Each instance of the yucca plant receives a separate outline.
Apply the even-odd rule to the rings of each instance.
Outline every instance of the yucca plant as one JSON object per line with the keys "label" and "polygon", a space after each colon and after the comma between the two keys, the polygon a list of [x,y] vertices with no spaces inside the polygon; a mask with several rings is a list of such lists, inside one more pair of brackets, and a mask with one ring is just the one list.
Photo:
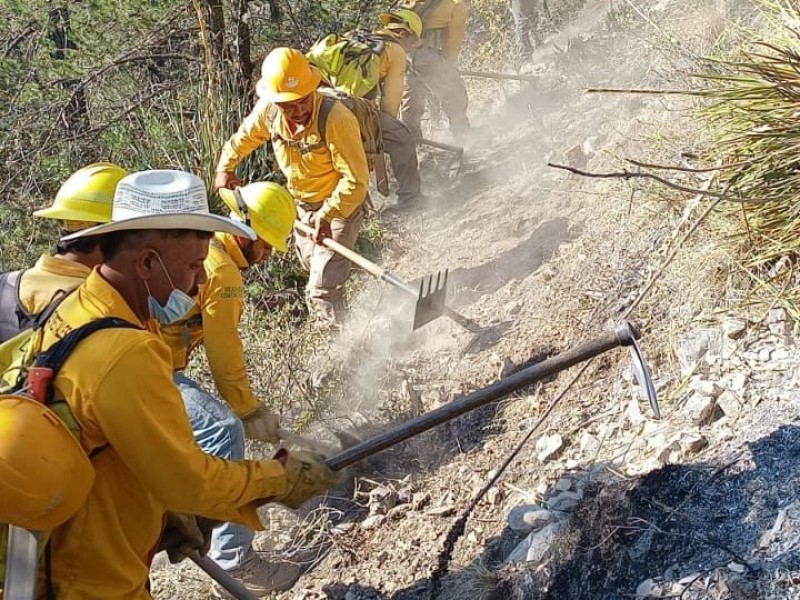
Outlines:
{"label": "yucca plant", "polygon": [[793,264],[800,255],[800,75],[800,11],[792,2],[774,1],[762,2],[764,22],[769,26],[760,39],[747,45],[732,58],[707,61],[707,72],[700,76],[709,86],[698,93],[712,101],[701,110],[701,115],[709,124],[716,152],[724,163],[720,174],[729,201],[722,205],[740,222],[734,238],[739,241],[745,267],[760,280],[772,278],[777,270],[770,268],[784,256]]}

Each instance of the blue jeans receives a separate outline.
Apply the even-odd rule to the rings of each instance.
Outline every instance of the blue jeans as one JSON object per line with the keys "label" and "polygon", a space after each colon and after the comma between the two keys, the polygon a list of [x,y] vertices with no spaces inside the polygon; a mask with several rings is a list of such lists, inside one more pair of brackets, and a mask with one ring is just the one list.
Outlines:
{"label": "blue jeans", "polygon": [[[204,390],[195,382],[176,372],[173,379],[181,394],[196,442],[206,454],[229,460],[244,460],[244,441],[245,437],[242,423],[230,408],[220,400]],[[226,523],[213,530],[209,556],[225,570],[230,570],[239,567],[252,550],[251,545],[254,535],[252,531],[240,524]]]}

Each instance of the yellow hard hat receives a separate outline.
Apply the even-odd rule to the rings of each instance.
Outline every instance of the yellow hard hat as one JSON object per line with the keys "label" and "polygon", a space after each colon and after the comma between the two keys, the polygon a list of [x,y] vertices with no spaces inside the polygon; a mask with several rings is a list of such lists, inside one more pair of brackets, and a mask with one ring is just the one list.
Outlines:
{"label": "yellow hard hat", "polygon": [[294,200],[286,188],[274,182],[255,182],[243,187],[232,190],[221,188],[219,192],[222,199],[235,216],[243,221],[253,229],[258,237],[280,252],[286,252],[287,248],[286,240],[290,233],[297,215]]}
{"label": "yellow hard hat", "polygon": [[111,162],[98,162],[79,169],[62,184],[51,207],[33,212],[34,216],[61,220],[66,230],[75,231],[100,223],[105,223],[111,220],[112,204],[117,183],[129,173]]}
{"label": "yellow hard hat", "polygon": [[38,531],[53,529],[73,516],[84,502],[94,482],[94,470],[85,452],[60,418],[44,405],[32,399],[14,395],[0,395],[0,522]]}
{"label": "yellow hard hat", "polygon": [[382,24],[388,28],[395,28],[404,29],[412,33],[418,38],[422,37],[423,28],[423,24],[418,14],[414,10],[402,8],[398,8],[380,14],[379,18]]}
{"label": "yellow hard hat", "polygon": [[295,49],[284,47],[279,47],[271,51],[263,61],[261,71],[261,77],[256,86],[257,93],[259,97],[271,102],[292,102],[306,97],[317,88],[321,80],[321,73],[311,65],[303,53]]}

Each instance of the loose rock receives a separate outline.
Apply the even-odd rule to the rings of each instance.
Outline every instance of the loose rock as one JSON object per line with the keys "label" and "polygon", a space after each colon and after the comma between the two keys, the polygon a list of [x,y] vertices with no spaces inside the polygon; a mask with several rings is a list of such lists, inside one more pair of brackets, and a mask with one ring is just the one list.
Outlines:
{"label": "loose rock", "polygon": [[636,598],[639,599],[651,598],[656,586],[653,579],[647,579],[641,583],[637,586],[636,593]]}
{"label": "loose rock", "polygon": [[535,505],[521,505],[513,508],[509,513],[507,519],[508,525],[511,530],[520,535],[527,535],[533,531],[541,529],[554,519],[553,515],[550,511]]}
{"label": "loose rock", "polygon": [[717,420],[723,416],[723,412],[718,406],[716,401],[712,398],[694,392],[687,403],[685,410],[694,424],[700,426],[707,425]]}
{"label": "loose rock", "polygon": [[401,504],[394,507],[388,511],[387,516],[390,519],[399,519],[406,515],[412,510],[412,506],[409,502],[405,504]]}
{"label": "loose rock", "polygon": [[418,492],[413,494],[412,507],[413,510],[419,510],[425,507],[430,503],[431,497],[428,492]]}
{"label": "loose rock", "polygon": [[552,435],[539,438],[536,443],[536,450],[539,461],[543,463],[556,458],[562,449],[564,444],[562,437],[558,434],[554,434]]}
{"label": "loose rock", "polygon": [[713,346],[717,346],[721,336],[720,332],[708,330],[698,330],[688,331],[679,340],[678,348],[676,352],[683,371],[689,369],[692,365],[703,357],[709,350]]}
{"label": "loose rock", "polygon": [[736,340],[740,339],[746,331],[747,327],[747,321],[739,318],[727,318],[722,325],[722,329],[728,339]]}
{"label": "loose rock", "polygon": [[692,379],[689,385],[689,389],[707,397],[716,398],[722,393],[723,389],[715,382],[702,378],[698,377]]}
{"label": "loose rock", "polygon": [[594,455],[600,447],[600,441],[594,436],[584,429],[581,433],[580,444],[580,450],[582,454],[589,455]]}
{"label": "loose rock", "polygon": [[717,400],[717,404],[726,416],[732,419],[736,419],[742,414],[742,404],[736,394],[730,391],[726,391],[721,394]]}
{"label": "loose rock", "polygon": [[682,433],[679,439],[679,445],[685,454],[695,454],[708,446],[708,440],[702,435],[698,433]]}
{"label": "loose rock", "polygon": [[555,485],[555,489],[559,491],[566,491],[571,489],[572,485],[572,481],[568,478],[560,478]]}
{"label": "loose rock", "polygon": [[547,500],[547,505],[551,510],[564,512],[570,510],[576,506],[581,499],[581,495],[575,492],[565,491]]}
{"label": "loose rock", "polygon": [[425,514],[432,516],[444,517],[449,516],[454,513],[455,509],[455,505],[445,505],[443,506],[435,507],[428,510]]}
{"label": "loose rock", "polygon": [[562,526],[564,522],[553,522],[540,531],[533,532],[513,550],[506,560],[506,563],[531,562],[540,562],[546,555]]}
{"label": "loose rock", "polygon": [[487,491],[486,495],[486,499],[489,504],[495,505],[499,505],[502,501],[503,497],[502,492],[498,488],[493,486]]}
{"label": "loose rock", "polygon": [[377,528],[385,522],[387,517],[385,515],[377,514],[369,516],[361,522],[361,528],[365,530],[371,530]]}

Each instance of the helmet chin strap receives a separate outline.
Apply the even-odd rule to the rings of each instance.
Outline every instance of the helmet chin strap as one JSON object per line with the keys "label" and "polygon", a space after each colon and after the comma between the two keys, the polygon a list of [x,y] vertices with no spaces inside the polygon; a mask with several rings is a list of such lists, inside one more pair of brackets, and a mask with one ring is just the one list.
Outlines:
{"label": "helmet chin strap", "polygon": [[239,188],[238,187],[233,190],[233,195],[236,201],[238,209],[242,217],[243,221],[248,227],[251,226],[251,221],[248,208],[244,200]]}

